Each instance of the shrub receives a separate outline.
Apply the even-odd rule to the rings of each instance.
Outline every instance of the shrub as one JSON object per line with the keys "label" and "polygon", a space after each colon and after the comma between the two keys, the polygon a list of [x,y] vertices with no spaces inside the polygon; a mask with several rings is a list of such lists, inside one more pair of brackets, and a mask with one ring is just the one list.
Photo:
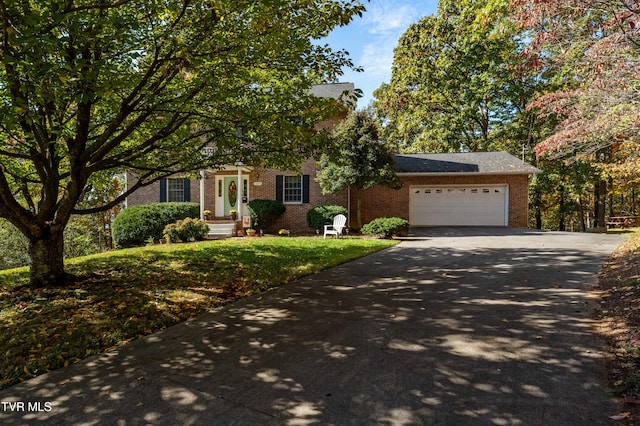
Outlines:
{"label": "shrub", "polygon": [[145,205],[140,205],[132,206],[123,210],[116,218],[113,224],[113,237],[114,243],[117,248],[124,248],[144,245],[149,238],[156,240],[163,238],[164,229],[166,225],[188,217],[199,217],[199,204],[195,203],[182,203],[164,202]]}
{"label": "shrub", "polygon": [[361,232],[364,235],[378,236],[382,238],[390,238],[393,236],[407,231],[409,226],[409,222],[403,218],[397,217],[383,217],[375,219],[362,227]]}
{"label": "shrub", "polygon": [[334,205],[330,205],[326,206],[320,206],[310,209],[307,213],[306,219],[308,226],[314,229],[322,229],[325,225],[332,224],[334,217],[340,214],[347,216],[347,210],[345,207]]}
{"label": "shrub", "polygon": [[286,209],[282,202],[276,200],[262,199],[257,199],[249,201],[248,205],[248,209],[254,226],[260,227],[262,230],[270,228],[285,211]]}
{"label": "shrub", "polygon": [[29,255],[29,243],[26,237],[8,221],[4,219],[0,219],[0,241],[3,241],[0,245],[0,269],[8,269],[28,265],[30,260]]}
{"label": "shrub", "polygon": [[190,218],[185,218],[174,223],[166,225],[164,229],[164,237],[170,242],[177,242],[181,241],[186,242],[194,240],[197,241],[203,240],[209,229],[208,225],[203,220]]}

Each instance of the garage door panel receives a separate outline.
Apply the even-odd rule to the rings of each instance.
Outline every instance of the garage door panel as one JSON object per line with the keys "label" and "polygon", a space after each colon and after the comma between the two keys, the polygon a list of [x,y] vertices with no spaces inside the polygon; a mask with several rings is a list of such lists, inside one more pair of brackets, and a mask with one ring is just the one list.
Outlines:
{"label": "garage door panel", "polygon": [[506,226],[506,217],[507,190],[506,186],[474,186],[472,187],[412,187],[410,201],[410,224],[416,226]]}

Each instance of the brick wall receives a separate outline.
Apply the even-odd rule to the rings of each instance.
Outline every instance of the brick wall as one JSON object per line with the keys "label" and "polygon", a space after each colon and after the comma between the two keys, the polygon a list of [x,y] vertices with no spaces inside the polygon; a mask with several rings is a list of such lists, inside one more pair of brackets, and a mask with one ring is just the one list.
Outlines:
{"label": "brick wall", "polygon": [[280,171],[273,169],[255,169],[252,174],[251,179],[251,199],[276,199],[276,175],[310,175],[310,180],[309,203],[285,203],[286,211],[284,215],[275,223],[273,231],[283,228],[291,230],[297,233],[313,233],[316,231],[309,228],[306,222],[306,216],[308,211],[316,206],[329,205],[339,205],[347,207],[347,201],[346,190],[335,194],[323,195],[319,185],[315,180],[317,173],[316,162],[312,159],[308,159],[302,166],[300,170],[292,171]]}
{"label": "brick wall", "polygon": [[[529,198],[528,194],[529,180],[527,175],[480,175],[476,176],[402,176],[403,186],[399,191],[380,186],[377,186],[362,192],[361,199],[362,223],[365,224],[378,217],[391,216],[397,216],[409,219],[409,186],[414,185],[480,185],[485,184],[489,185],[506,184],[509,188],[509,209],[508,226],[513,227],[528,227],[528,216]],[[350,221],[351,226],[356,227],[356,192],[352,190],[351,195],[351,201],[352,209]]]}
{"label": "brick wall", "polygon": [[[160,202],[160,185],[158,181],[153,184],[140,188],[127,197],[127,206]],[[199,179],[190,179],[190,201],[193,202],[199,203]],[[136,178],[131,172],[127,172],[127,180],[128,184],[133,184]],[[177,178],[182,176],[176,176]]]}

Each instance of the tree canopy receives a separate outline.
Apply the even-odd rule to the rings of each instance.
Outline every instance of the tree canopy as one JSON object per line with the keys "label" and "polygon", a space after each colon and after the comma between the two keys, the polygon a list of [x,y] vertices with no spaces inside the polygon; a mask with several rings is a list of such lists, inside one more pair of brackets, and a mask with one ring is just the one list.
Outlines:
{"label": "tree canopy", "polygon": [[508,0],[479,1],[475,0],[440,0],[437,15],[425,17],[409,27],[400,39],[395,51],[391,82],[383,85],[375,92],[377,114],[386,121],[386,139],[407,151],[451,152],[461,150],[480,151],[504,148],[509,139],[505,127],[516,114],[524,110],[526,91],[525,77],[514,74],[519,58],[520,41],[508,16]]}
{"label": "tree canopy", "polygon": [[557,157],[578,156],[586,158],[608,147],[616,148],[620,143],[633,142],[637,145],[640,126],[637,104],[640,85],[640,35],[638,25],[640,14],[640,2],[623,0],[547,0],[542,2],[535,0],[512,0],[513,15],[521,26],[530,32],[530,43],[525,52],[531,64],[543,72],[554,71],[567,82],[558,89],[544,93],[531,105],[540,109],[543,114],[553,114],[559,118],[559,124],[554,133],[536,147],[538,155],[550,154]]}
{"label": "tree canopy", "polygon": [[[313,124],[335,113],[335,103],[308,95],[311,84],[334,80],[351,62],[345,53],[313,42],[364,11],[361,2],[316,0],[296,3],[280,0],[266,2],[197,0],[142,1],[70,0],[64,2],[34,1],[4,3],[0,9],[3,30],[0,34],[0,117],[0,217],[6,218],[29,239],[33,284],[53,284],[65,278],[62,257],[62,233],[72,214],[89,213],[113,207],[128,194],[88,208],[77,207],[84,193],[123,169],[134,171],[139,180],[130,183],[129,192],[175,172],[186,172],[241,161],[247,164],[288,165],[322,147],[323,136],[313,130]],[[242,141],[235,136],[238,126],[244,129]]]}
{"label": "tree canopy", "polygon": [[357,227],[361,229],[362,225],[360,207],[360,191],[376,185],[383,185],[398,189],[402,185],[396,174],[393,166],[394,162],[389,148],[381,141],[379,124],[367,111],[359,111],[351,114],[344,120],[337,125],[333,132],[336,148],[334,152],[323,154],[319,160],[320,169],[316,178],[324,193],[333,193],[343,188],[352,187],[356,192]]}

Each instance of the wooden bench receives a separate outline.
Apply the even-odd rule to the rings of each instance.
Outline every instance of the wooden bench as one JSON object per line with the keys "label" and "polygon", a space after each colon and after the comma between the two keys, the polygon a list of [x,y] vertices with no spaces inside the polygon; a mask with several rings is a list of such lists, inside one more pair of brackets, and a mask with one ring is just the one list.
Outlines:
{"label": "wooden bench", "polygon": [[607,228],[622,228],[622,229],[634,226],[636,226],[638,222],[638,216],[613,216],[607,218],[606,222]]}

